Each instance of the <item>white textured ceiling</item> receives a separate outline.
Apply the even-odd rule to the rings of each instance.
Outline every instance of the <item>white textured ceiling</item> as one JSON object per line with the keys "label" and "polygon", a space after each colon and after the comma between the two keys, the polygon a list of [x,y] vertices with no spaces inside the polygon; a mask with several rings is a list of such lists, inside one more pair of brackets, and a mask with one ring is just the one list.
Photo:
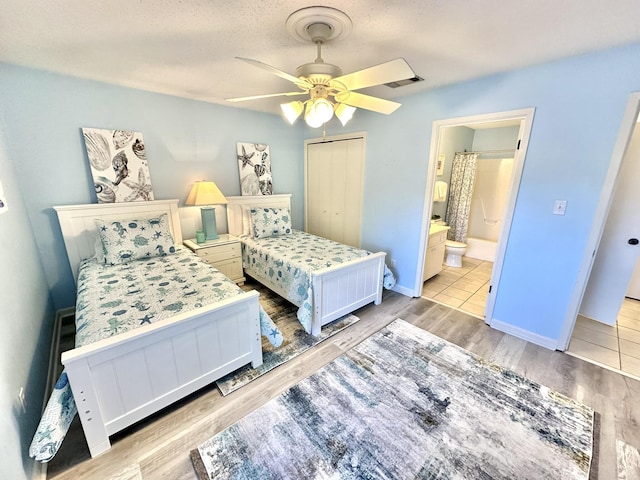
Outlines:
{"label": "white textured ceiling", "polygon": [[[0,61],[157,92],[249,109],[276,112],[279,99],[260,100],[231,104],[225,98],[292,91],[290,82],[234,59],[238,56],[259,60],[292,74],[299,65],[313,61],[317,55],[315,45],[290,38],[285,27],[286,18],[295,10],[319,3],[300,0],[223,1],[215,0],[1,0],[0,5]],[[394,90],[384,86],[367,89],[362,92],[393,100],[426,89],[547,61],[640,41],[640,0],[403,0],[351,0],[320,3],[343,11],[353,20],[353,29],[347,37],[325,45],[323,55],[324,61],[338,65],[347,73],[403,56],[424,81]]]}

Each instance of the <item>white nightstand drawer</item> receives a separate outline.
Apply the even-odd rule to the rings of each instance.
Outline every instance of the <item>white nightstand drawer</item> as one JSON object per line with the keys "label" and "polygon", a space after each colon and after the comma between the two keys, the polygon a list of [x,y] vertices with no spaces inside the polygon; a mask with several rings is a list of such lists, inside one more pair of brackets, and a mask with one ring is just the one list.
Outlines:
{"label": "white nightstand drawer", "polygon": [[241,243],[238,238],[232,236],[227,234],[220,234],[218,239],[208,241],[200,244],[190,239],[184,241],[184,244],[206,262],[217,269],[229,278],[237,283],[244,284],[245,278],[243,275]]}
{"label": "white nightstand drawer", "polygon": [[208,262],[211,263],[232,258],[241,258],[241,247],[239,243],[233,243],[229,244],[225,244],[197,249],[197,254]]}

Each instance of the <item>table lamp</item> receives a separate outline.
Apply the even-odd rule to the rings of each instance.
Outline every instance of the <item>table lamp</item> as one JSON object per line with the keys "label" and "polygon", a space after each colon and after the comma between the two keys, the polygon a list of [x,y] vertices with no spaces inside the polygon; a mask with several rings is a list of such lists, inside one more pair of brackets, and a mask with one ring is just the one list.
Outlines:
{"label": "table lamp", "polygon": [[193,185],[185,202],[185,205],[202,206],[201,210],[202,226],[205,233],[205,240],[212,240],[218,238],[215,213],[215,208],[211,205],[224,204],[228,204],[227,200],[213,181],[206,181],[198,181]]}

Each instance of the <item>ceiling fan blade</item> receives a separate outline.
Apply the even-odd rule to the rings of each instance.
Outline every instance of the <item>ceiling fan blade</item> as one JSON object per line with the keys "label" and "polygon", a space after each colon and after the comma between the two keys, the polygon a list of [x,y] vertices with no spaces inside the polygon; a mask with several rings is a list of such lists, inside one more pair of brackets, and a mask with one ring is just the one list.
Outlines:
{"label": "ceiling fan blade", "polygon": [[265,70],[282,78],[290,81],[297,85],[301,88],[308,89],[314,87],[311,84],[294,76],[287,73],[269,65],[259,61],[240,57],[235,57],[238,59],[249,64]]}
{"label": "ceiling fan blade", "polygon": [[341,83],[346,86],[347,90],[356,90],[364,88],[383,84],[407,79],[415,77],[416,75],[404,58],[398,58],[379,65],[367,68],[335,78],[334,80]]}
{"label": "ceiling fan blade", "polygon": [[291,96],[308,95],[307,92],[302,91],[300,92],[290,92],[282,93],[266,94],[253,96],[233,98],[225,99],[226,101],[233,102],[237,102],[267,98],[282,96]]}
{"label": "ceiling fan blade", "polygon": [[402,105],[399,103],[359,93],[347,91],[335,95],[335,100],[350,106],[370,110],[378,113],[389,114],[393,113],[393,112]]}

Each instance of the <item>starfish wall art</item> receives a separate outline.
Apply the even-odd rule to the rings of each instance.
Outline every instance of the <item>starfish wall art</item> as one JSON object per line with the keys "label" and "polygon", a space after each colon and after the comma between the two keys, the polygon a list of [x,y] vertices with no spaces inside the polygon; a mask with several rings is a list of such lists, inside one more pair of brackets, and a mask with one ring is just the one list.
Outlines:
{"label": "starfish wall art", "polygon": [[271,161],[268,144],[246,143],[237,142],[237,156],[241,188],[242,195],[271,195],[273,191],[271,168]]}

